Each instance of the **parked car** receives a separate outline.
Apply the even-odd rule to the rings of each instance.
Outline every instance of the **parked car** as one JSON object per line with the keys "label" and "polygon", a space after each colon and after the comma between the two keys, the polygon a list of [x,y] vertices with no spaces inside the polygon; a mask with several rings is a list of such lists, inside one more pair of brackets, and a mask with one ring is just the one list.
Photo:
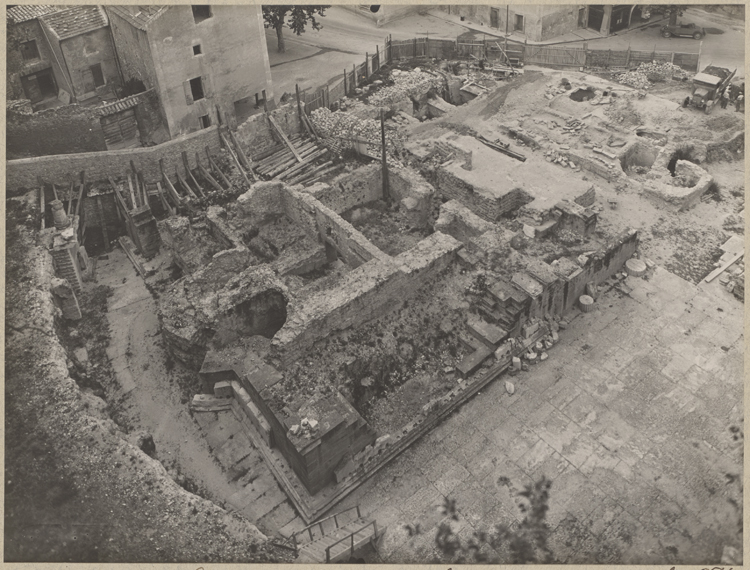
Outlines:
{"label": "parked car", "polygon": [[692,37],[693,39],[700,40],[705,36],[705,29],[701,27],[697,27],[694,23],[680,24],[679,23],[673,26],[669,25],[665,25],[661,27],[661,35],[666,38],[675,37]]}

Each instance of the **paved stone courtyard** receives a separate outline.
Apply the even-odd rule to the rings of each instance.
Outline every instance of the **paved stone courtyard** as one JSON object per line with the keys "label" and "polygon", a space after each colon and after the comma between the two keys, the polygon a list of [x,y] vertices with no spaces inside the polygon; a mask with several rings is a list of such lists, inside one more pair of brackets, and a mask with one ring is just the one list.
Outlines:
{"label": "paved stone courtyard", "polygon": [[[595,312],[579,315],[561,335],[548,360],[513,378],[517,392],[509,397],[501,380],[493,384],[342,502],[334,511],[359,503],[366,514],[389,526],[377,552],[367,562],[405,563],[428,562],[434,555],[434,532],[442,517],[439,507],[447,495],[456,500],[462,519],[454,527],[465,537],[492,524],[523,519],[514,498],[525,485],[545,475],[553,481],[547,521],[552,529],[550,544],[559,563],[674,564],[719,564],[724,544],[741,548],[738,523],[742,479],[741,441],[734,441],[730,426],[743,427],[743,306],[716,286],[695,286],[659,268],[650,279],[628,278],[632,291],[627,297],[612,289],[598,300]],[[411,537],[404,525],[420,523],[422,532]]]}

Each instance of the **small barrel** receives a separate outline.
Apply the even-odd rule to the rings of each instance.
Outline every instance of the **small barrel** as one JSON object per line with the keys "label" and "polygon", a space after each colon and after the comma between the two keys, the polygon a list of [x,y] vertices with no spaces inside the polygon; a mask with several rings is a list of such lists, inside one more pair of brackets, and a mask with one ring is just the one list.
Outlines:
{"label": "small barrel", "polygon": [[587,295],[582,295],[579,299],[579,303],[580,307],[583,312],[591,312],[594,308],[593,304],[594,302],[593,298]]}
{"label": "small barrel", "polygon": [[646,263],[639,259],[633,258],[626,261],[625,266],[627,273],[632,276],[637,277],[644,275],[646,273],[647,267]]}

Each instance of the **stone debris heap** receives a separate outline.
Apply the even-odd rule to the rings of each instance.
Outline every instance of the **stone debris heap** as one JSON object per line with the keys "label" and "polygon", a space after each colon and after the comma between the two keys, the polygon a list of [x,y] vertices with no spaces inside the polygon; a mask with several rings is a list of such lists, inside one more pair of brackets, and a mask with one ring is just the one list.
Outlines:
{"label": "stone debris heap", "polygon": [[636,70],[632,71],[627,71],[614,77],[620,83],[638,89],[648,89],[654,82],[667,80],[675,76],[680,79],[688,77],[688,73],[680,67],[670,63],[653,61],[649,63],[645,62],[640,64]]}
{"label": "stone debris heap", "polygon": [[376,106],[387,107],[400,101],[406,97],[416,99],[418,99],[432,89],[437,90],[441,90],[445,81],[438,75],[420,70],[420,68],[416,68],[412,71],[405,71],[394,69],[391,74],[394,84],[383,87],[378,90],[368,98],[368,104]]}

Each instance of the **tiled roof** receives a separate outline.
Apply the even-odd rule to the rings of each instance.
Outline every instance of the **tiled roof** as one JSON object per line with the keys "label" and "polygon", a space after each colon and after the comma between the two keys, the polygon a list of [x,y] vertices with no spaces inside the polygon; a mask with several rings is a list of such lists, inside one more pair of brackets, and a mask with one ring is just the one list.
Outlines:
{"label": "tiled roof", "polygon": [[104,27],[109,24],[105,11],[99,6],[76,6],[44,16],[41,19],[58,39],[62,40],[89,32]]}
{"label": "tiled roof", "polygon": [[169,9],[169,6],[149,5],[133,5],[119,6],[107,5],[106,9],[113,12],[127,21],[135,27],[142,30],[146,30],[151,23]]}
{"label": "tiled roof", "polygon": [[64,6],[29,5],[28,5],[16,5],[7,9],[6,14],[8,24],[17,24],[36,19],[44,15],[58,11],[65,8]]}

